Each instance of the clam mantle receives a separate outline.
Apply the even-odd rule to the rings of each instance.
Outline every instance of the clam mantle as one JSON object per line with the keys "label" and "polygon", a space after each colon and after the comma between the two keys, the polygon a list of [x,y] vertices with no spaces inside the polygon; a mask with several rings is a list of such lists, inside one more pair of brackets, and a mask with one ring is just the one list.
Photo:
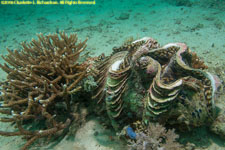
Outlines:
{"label": "clam mantle", "polygon": [[214,121],[216,116],[214,112],[215,110],[214,98],[216,89],[214,76],[210,73],[206,71],[207,67],[202,60],[183,43],[170,43],[164,46],[162,46],[155,40],[149,37],[145,37],[120,47],[114,47],[112,55],[105,58],[95,64],[95,68],[100,73],[95,76],[97,85],[98,85],[94,92],[93,98],[98,100],[98,103],[103,103],[106,105],[107,113],[111,120],[112,125],[118,133],[125,127],[136,123],[134,122],[142,122],[143,127],[150,122],[157,122],[164,124],[171,125],[181,130],[185,130],[203,125],[207,125]]}

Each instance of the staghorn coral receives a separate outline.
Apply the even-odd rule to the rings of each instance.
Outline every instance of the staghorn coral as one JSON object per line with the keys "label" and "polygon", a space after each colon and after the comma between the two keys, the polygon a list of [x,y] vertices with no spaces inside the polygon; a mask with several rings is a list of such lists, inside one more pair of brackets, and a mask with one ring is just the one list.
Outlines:
{"label": "staghorn coral", "polygon": [[174,129],[165,130],[167,129],[161,125],[157,123],[156,124],[150,123],[148,126],[147,130],[144,132],[138,132],[136,135],[136,141],[132,141],[131,145],[129,146],[130,148],[130,150],[177,150],[181,149],[181,145],[175,140],[179,138],[179,136],[174,131]]}
{"label": "staghorn coral", "polygon": [[68,134],[66,135],[71,136],[73,137],[76,133],[76,131],[86,123],[86,118],[88,114],[89,113],[87,108],[83,106],[83,104],[79,102],[78,102],[74,104],[72,109],[72,113],[71,113],[74,119],[73,123],[70,125]]}
{"label": "staghorn coral", "polygon": [[[64,129],[68,127],[74,119],[71,113],[71,105],[72,95],[76,94],[82,87],[81,82],[87,75],[88,63],[78,63],[80,53],[85,49],[87,40],[77,43],[78,39],[76,34],[72,34],[68,37],[64,32],[60,32],[60,36],[55,34],[44,36],[42,34],[38,35],[38,40],[33,40],[28,44],[22,43],[23,50],[19,51],[16,50],[12,51],[8,49],[9,54],[1,57],[7,62],[3,65],[0,64],[0,68],[7,73],[7,80],[1,83],[2,90],[0,110],[0,112],[8,116],[1,118],[1,122],[10,122],[16,124],[16,131],[9,132],[7,131],[0,131],[0,135],[7,136],[23,136],[27,139],[27,143],[21,149],[27,149],[37,138],[46,137],[50,138],[53,135],[62,133]],[[35,122],[44,124],[42,126],[38,126],[35,130],[30,128],[25,128],[33,125]]]}

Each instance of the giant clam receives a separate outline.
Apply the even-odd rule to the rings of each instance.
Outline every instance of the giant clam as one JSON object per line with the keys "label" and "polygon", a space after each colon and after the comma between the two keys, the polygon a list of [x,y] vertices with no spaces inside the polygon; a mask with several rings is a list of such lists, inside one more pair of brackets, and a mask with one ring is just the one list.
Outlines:
{"label": "giant clam", "polygon": [[119,132],[124,126],[129,125],[137,121],[141,121],[143,125],[156,121],[165,124],[175,125],[182,129],[190,129],[190,127],[194,127],[206,124],[214,120],[215,116],[214,111],[215,107],[214,102],[215,84],[213,75],[204,70],[208,68],[199,58],[196,54],[189,49],[185,43],[171,43],[161,47],[160,46],[157,41],[149,37],[146,37],[141,39],[114,49],[113,55],[107,57],[94,65],[99,72],[95,78],[98,85],[94,93],[93,98],[98,100],[99,103],[103,101],[106,106],[107,113],[112,122],[113,127]]}

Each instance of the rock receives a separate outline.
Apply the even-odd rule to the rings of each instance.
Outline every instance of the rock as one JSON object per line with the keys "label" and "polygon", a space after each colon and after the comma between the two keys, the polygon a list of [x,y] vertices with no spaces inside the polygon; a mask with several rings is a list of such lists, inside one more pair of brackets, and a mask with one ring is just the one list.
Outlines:
{"label": "rock", "polygon": [[118,20],[125,20],[129,19],[130,15],[127,13],[121,13],[119,17],[115,18]]}
{"label": "rock", "polygon": [[224,28],[225,26],[225,24],[222,20],[218,19],[216,21],[215,19],[214,25],[216,28],[220,30]]}
{"label": "rock", "polygon": [[192,6],[192,2],[189,0],[175,0],[175,5],[178,6],[182,6],[191,7]]}
{"label": "rock", "polygon": [[94,136],[97,136],[99,134],[98,131],[95,131],[94,134]]}
{"label": "rock", "polygon": [[[214,133],[220,136],[221,138],[225,139],[225,114],[224,116],[225,112],[223,109],[225,107],[222,107],[225,105],[223,105],[225,103],[223,103],[219,104],[217,104],[218,107],[220,106],[221,111],[220,109],[220,111],[217,118],[215,120],[210,127],[210,130]],[[222,105],[221,107],[220,104],[221,105],[222,104]],[[223,96],[222,94],[221,96]]]}

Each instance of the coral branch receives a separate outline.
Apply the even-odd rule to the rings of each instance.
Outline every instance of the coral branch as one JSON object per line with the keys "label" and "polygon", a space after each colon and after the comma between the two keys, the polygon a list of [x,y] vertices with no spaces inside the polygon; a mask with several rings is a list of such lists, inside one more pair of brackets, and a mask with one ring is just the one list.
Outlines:
{"label": "coral branch", "polygon": [[[9,116],[0,119],[0,121],[16,123],[17,131],[8,132],[6,131],[0,131],[0,135],[7,136],[17,136],[21,135],[29,139],[22,149],[27,149],[33,142],[42,137],[50,137],[60,132],[69,126],[72,120],[70,112],[71,94],[76,94],[82,88],[81,83],[83,79],[87,76],[87,69],[90,64],[84,63],[78,63],[78,61],[80,54],[86,47],[87,39],[82,42],[77,43],[78,39],[76,34],[72,34],[69,36],[63,32],[58,35],[56,34],[44,36],[43,34],[38,35],[38,40],[33,40],[28,44],[22,42],[22,50],[18,51],[16,50],[12,51],[8,49],[7,50],[9,54],[1,57],[7,62],[3,65],[0,64],[0,68],[8,74],[6,81],[1,83],[2,90],[1,91],[1,98],[0,113],[4,114]],[[30,123],[41,121],[44,125],[34,130],[24,128],[32,124]],[[61,102],[65,103],[67,106],[63,112],[58,109],[57,103]],[[64,118],[62,120],[61,114]]]}

